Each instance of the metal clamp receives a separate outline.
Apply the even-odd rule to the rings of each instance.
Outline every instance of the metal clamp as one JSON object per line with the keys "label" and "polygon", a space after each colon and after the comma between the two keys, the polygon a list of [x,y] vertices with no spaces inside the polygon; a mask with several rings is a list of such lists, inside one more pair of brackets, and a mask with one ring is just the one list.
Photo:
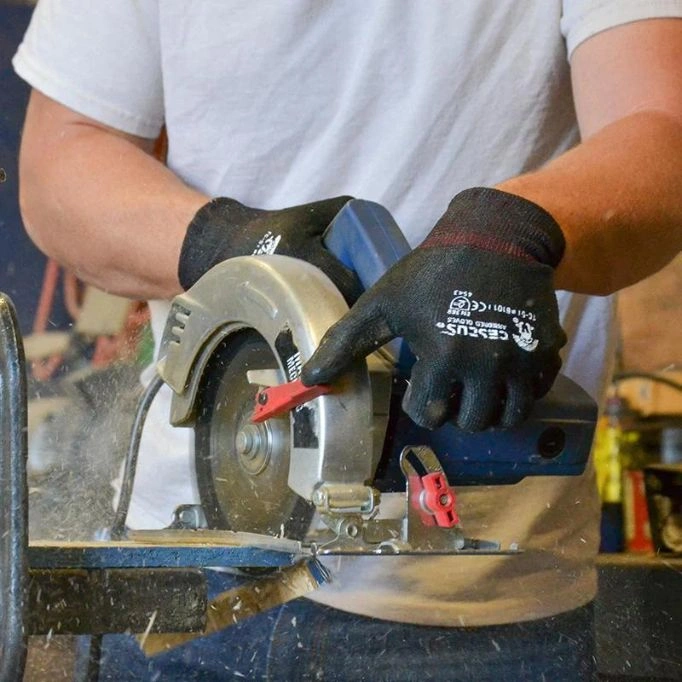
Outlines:
{"label": "metal clamp", "polygon": [[313,552],[320,555],[363,554],[484,554],[517,553],[516,547],[503,552],[498,542],[465,537],[455,507],[455,495],[448,482],[441,465],[435,453],[426,446],[405,447],[400,456],[400,466],[406,480],[404,517],[397,519],[378,519],[379,502],[369,516],[358,513],[322,513],[321,517],[328,529],[327,534],[316,537]]}
{"label": "metal clamp", "polygon": [[370,486],[324,483],[315,489],[312,496],[312,502],[320,513],[332,514],[336,513],[343,514],[356,514],[367,515],[373,513],[380,499],[379,492]]}

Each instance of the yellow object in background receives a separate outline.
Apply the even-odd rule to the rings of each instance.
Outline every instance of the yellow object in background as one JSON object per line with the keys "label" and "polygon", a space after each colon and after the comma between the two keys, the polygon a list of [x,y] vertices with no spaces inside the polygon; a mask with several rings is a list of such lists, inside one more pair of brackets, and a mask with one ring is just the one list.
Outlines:
{"label": "yellow object in background", "polygon": [[619,427],[613,425],[609,417],[603,415],[598,423],[593,453],[599,494],[603,503],[618,503],[622,501],[622,470],[620,458],[620,444],[622,433]]}
{"label": "yellow object in background", "polygon": [[599,493],[603,503],[620,503],[623,499],[623,472],[627,470],[639,470],[652,462],[642,446],[640,433],[635,428],[637,413],[632,410],[627,400],[617,395],[608,398],[604,413],[598,422],[593,453]]}

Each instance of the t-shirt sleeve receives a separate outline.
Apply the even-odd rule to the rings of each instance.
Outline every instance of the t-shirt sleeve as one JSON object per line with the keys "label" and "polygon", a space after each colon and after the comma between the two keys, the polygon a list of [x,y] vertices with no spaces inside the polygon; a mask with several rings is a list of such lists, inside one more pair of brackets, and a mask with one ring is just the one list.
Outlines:
{"label": "t-shirt sleeve", "polygon": [[76,0],[39,0],[26,33],[12,62],[16,73],[34,88],[63,105],[111,127],[140,137],[153,138],[158,135],[164,119],[158,19],[158,0],[114,0],[103,2]]}
{"label": "t-shirt sleeve", "polygon": [[566,40],[569,59],[577,46],[595,34],[616,26],[640,20],[658,18],[682,18],[682,0],[563,0],[563,12],[561,22],[561,30]]}

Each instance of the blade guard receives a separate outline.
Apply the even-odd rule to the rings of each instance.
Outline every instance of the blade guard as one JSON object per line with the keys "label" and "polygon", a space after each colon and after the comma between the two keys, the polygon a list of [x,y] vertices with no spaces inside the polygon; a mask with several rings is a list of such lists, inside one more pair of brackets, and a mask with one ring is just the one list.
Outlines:
{"label": "blade guard", "polygon": [[[254,329],[264,338],[279,359],[280,368],[290,380],[297,379],[302,364],[313,354],[327,329],[347,312],[348,306],[334,285],[318,268],[294,258],[272,255],[233,258],[218,264],[204,275],[191,289],[173,300],[162,342],[157,370],[173,391],[171,406],[171,423],[176,426],[192,426],[195,420],[196,400],[204,370],[219,344],[229,335],[245,328]],[[308,501],[320,485],[329,482],[359,490],[373,479],[380,452],[373,452],[373,416],[371,387],[366,362],[362,360],[353,363],[339,383],[339,391],[323,395],[292,413],[289,487]],[[355,435],[354,448],[348,448],[348,433]]]}

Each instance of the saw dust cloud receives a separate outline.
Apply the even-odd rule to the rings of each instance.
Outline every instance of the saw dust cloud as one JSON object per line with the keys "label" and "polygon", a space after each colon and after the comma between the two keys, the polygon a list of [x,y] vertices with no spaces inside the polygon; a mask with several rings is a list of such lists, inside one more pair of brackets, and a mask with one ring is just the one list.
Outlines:
{"label": "saw dust cloud", "polygon": [[29,382],[29,448],[28,471],[29,497],[29,536],[31,540],[93,540],[113,521],[113,491],[111,482],[118,472],[129,442],[135,407],[140,394],[138,365],[120,363],[96,371],[88,368],[65,373],[44,384],[33,381]]}

